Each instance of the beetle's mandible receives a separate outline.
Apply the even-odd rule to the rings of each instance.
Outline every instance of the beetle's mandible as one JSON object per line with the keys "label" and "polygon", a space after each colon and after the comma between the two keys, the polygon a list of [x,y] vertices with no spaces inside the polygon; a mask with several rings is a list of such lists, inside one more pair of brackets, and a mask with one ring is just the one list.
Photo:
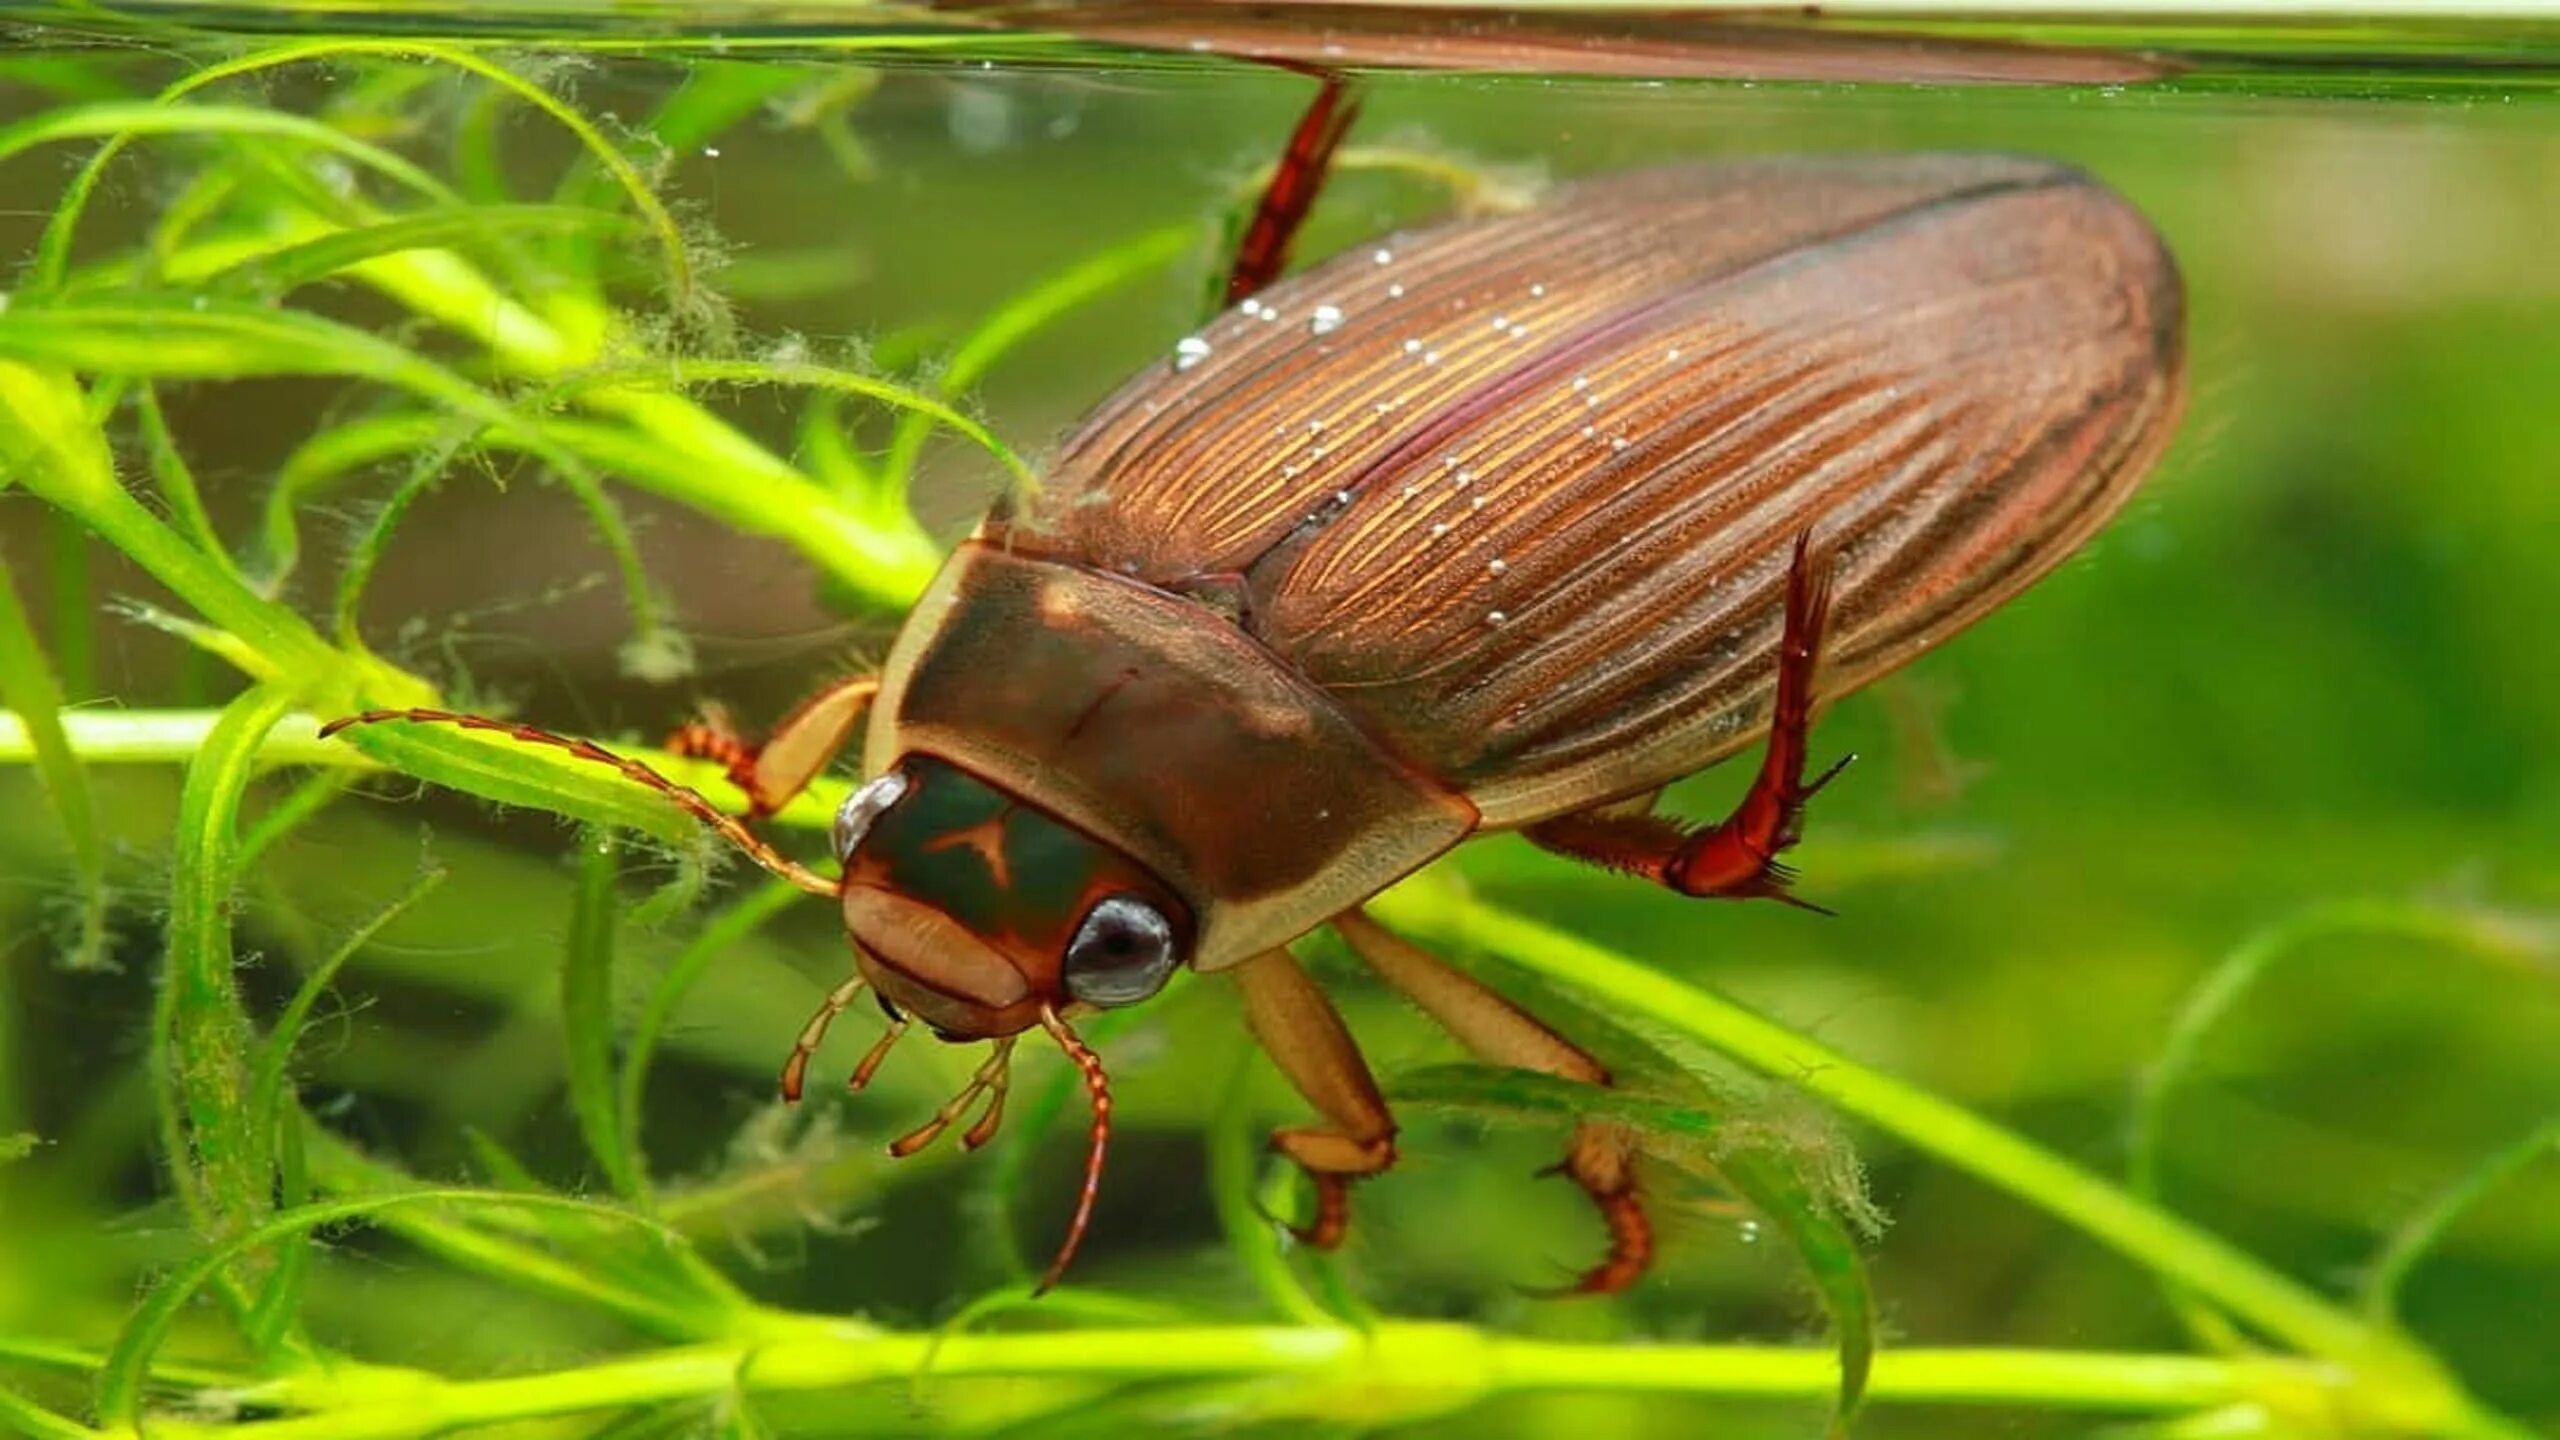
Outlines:
{"label": "beetle's mandible", "polygon": [[[771,869],[840,904],[857,972],[814,1015],[783,1072],[792,1099],[829,1022],[868,987],[893,1019],[852,1078],[860,1086],[912,1018],[947,1040],[992,1043],[969,1087],[892,1151],[918,1149],[983,1101],[966,1144],[995,1132],[1016,1037],[1040,1029],[1080,1067],[1094,1113],[1082,1199],[1043,1286],[1061,1274],[1085,1230],[1109,1135],[1109,1083],[1075,1018],[1148,999],[1180,967],[1232,977],[1258,1040],[1323,1119],[1272,1137],[1316,1182],[1314,1245],[1342,1238],[1349,1183],[1394,1163],[1396,1125],[1338,1014],[1285,947],[1327,923],[1379,974],[1486,1060],[1606,1086],[1604,1067],[1507,1000],[1368,919],[1362,901],[1473,835],[1516,829],[1540,846],[1694,896],[1792,898],[1780,859],[1830,770],[1806,777],[1813,708],[1902,664],[2021,591],[2119,509],[2173,430],[2182,397],[2182,289],[2163,243],[2133,208],[2081,172],[2036,159],[1968,154],[1772,158],[1639,172],[1569,186],[1532,210],[1390,235],[1281,281],[1289,241],[1356,107],[1332,81],[1300,126],[1239,251],[1222,315],[1104,403],[1068,440],[1040,492],[999,505],[956,551],[907,621],[881,674],[829,686],[757,745],[707,725],[679,732],[676,748],[722,759],[759,818],[790,799],[860,733],[864,777],[837,817],[832,878],[789,861],[704,797],[583,739],[441,711],[374,711],[335,723],[450,722],[562,747],[660,789]],[[1600,1207],[1610,1243],[1576,1288],[1607,1293],[1635,1281],[1653,1252],[1629,1134],[1586,1121],[1560,1166]],[[1702,826],[1653,814],[1658,790],[1767,736],[1758,776],[1731,816]]]}

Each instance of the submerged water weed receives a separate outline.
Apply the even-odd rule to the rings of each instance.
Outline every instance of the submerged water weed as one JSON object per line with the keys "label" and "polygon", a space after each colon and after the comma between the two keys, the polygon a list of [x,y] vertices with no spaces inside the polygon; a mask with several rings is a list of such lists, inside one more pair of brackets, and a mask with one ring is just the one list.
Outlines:
{"label": "submerged water weed", "polygon": [[[645,1132],[655,1065],[712,971],[790,914],[788,885],[724,894],[664,961],[622,912],[629,831],[665,842],[691,834],[657,799],[553,752],[458,733],[375,731],[321,743],[313,716],[437,700],[437,683],[374,647],[369,588],[431,490],[531,473],[573,498],[622,591],[625,671],[664,682],[690,663],[625,511],[634,492],[787,546],[850,603],[892,615],[922,588],[941,552],[908,499],[931,437],[950,434],[1018,486],[1034,472],[969,411],[968,395],[1011,349],[1124,283],[1207,253],[1226,216],[1154,228],[1094,251],[938,344],[900,346],[916,364],[825,364],[802,344],[737,352],[692,224],[658,195],[662,162],[759,119],[817,131],[848,174],[873,165],[846,113],[869,89],[860,72],[706,64],[626,133],[520,65],[459,45],[312,40],[235,57],[148,92],[136,57],[103,52],[22,76],[58,100],[0,129],[0,163],[44,147],[94,146],[62,190],[0,316],[0,472],[187,607],[167,625],[238,676],[224,704],[164,712],[65,710],[65,675],[86,673],[93,600],[78,566],[12,564],[0,603],[0,687],[17,719],[0,752],[33,764],[82,900],[58,947],[65,964],[151,969],[147,1075],[91,1129],[43,1137],[0,1126],[0,1164],[32,1171],[48,1143],[113,1154],[116,1110],[146,1116],[164,1208],[59,1301],[31,1306],[0,1286],[0,1422],[42,1437],[197,1431],[327,1440],[576,1417],[602,1432],[846,1428],[792,1397],[863,1389],[882,1429],[981,1430],[1063,1423],[1374,1426],[1547,1391],[1678,1393],[1826,1403],[1843,1431],[1866,1403],[1954,1403],[2159,1417],[2165,1434],[2518,1435],[2391,1320],[2395,1291],[2461,1212],[2552,1145],[2536,1130],[2422,1207],[2380,1256],[2361,1308],[2291,1278],[2164,1208],[2155,1164],[2168,1096],[2203,1031],[2305,935],[2366,927],[2484,950],[2524,943],[2453,913],[2389,908],[2309,916],[2243,949],[2196,1003],[2141,1106],[2130,1189],[1633,957],[1483,901],[1446,870],[1407,883],[1376,907],[1387,922],[1571,997],[1648,1079],[1615,1096],[1485,1067],[1412,1067],[1389,1087],[1414,1102],[1554,1128],[1554,1116],[1608,1113],[1791,1252],[1832,1332],[1827,1347],[1571,1339],[1371,1311],[1335,1263],[1288,1256],[1264,1214],[1287,1201],[1254,1163],[1251,1071],[1178,1125],[1206,1125],[1215,1214],[1242,1284],[1232,1294],[1171,1273],[1152,1292],[1070,1289],[1021,1305],[1033,1269],[1016,1238],[1043,1129],[1074,1092],[1070,1073],[1035,1074],[982,1173],[961,1291],[937,1330],[845,1317],[896,1305],[867,1293],[793,1294],[769,1245],[933,1172],[936,1151],[893,1173],[869,1144],[761,1114],[690,1162],[655,1162]],[[520,925],[487,856],[331,879],[362,894],[363,920],[323,937],[260,908],[260,933],[303,972],[279,990],[235,922],[278,854],[376,770],[583,822],[558,945],[539,939],[537,1023],[466,1050],[450,1112],[465,1153],[404,1154],[399,1124],[342,1125],[328,1093],[296,1082],[351,960],[386,958],[385,927],[460,892],[473,930]],[[2123,1254],[2167,1287],[2202,1343],[2196,1354],[1881,1346],[1875,1214],[1835,1138],[1707,1070],[1716,1056],[1980,1179]],[[317,377],[342,387],[332,421],[291,438],[253,525],[226,538],[162,392],[255,377]],[[182,761],[156,947],[116,946],[144,924],[112,889],[134,865],[102,822],[96,760]],[[414,1303],[453,1316],[489,1309],[505,1352],[455,1345],[445,1369],[349,1300],[384,1253],[431,1258]],[[596,1183],[586,1195],[471,1123],[546,1100],[555,1074]],[[497,137],[511,109],[554,129],[568,157],[545,189],[516,174]],[[98,196],[147,161],[163,196],[139,234],[99,238]],[[93,1224],[100,1185],[72,1179],[27,1195],[15,1234]],[[332,573],[314,577],[309,517],[368,485],[374,500]],[[786,454],[723,414],[721,391],[791,396],[798,449]],[[1490,193],[1464,166],[1386,150],[1353,161]],[[822,827],[842,790],[824,785],[777,820]],[[690,852],[651,918],[680,909],[701,879]],[[289,78],[319,75],[307,112],[275,107]],[[1920,843],[1870,857],[1882,871],[1948,850]],[[441,152],[423,156],[417,117],[450,116]],[[650,760],[720,793],[717,775],[652,752]]]}

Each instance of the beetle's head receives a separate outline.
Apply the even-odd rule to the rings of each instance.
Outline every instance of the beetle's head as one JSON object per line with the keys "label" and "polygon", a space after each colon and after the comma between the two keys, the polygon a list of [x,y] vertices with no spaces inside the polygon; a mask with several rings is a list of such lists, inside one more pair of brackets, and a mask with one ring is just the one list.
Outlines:
{"label": "beetle's head", "polygon": [[1153,874],[1118,849],[953,764],[913,753],[851,794],[839,809],[834,830],[843,917],[863,975],[883,998],[950,1039],[1000,1038],[1038,1025],[1043,1008],[1114,1007],[1149,999],[1190,956],[1194,921],[1188,908]]}

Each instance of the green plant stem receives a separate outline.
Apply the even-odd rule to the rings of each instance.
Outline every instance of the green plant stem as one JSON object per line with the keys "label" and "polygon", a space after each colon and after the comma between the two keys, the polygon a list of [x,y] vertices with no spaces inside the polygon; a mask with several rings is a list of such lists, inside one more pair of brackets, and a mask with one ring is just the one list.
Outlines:
{"label": "green plant stem", "polygon": [[[1129,1327],[994,1336],[891,1333],[813,1319],[777,1317],[767,1335],[536,1375],[446,1384],[398,1376],[390,1394],[343,1393],[333,1408],[289,1418],[217,1427],[232,1440],[376,1440],[592,1410],[724,1396],[834,1390],[910,1377],[931,1357],[930,1379],[1039,1376],[1158,1381],[1180,1377],[1295,1376],[1294,1402],[1319,1405],[1328,1393],[1350,1406],[1405,1405],[1428,1414],[1502,1393],[1609,1391],[1820,1401],[1837,1385],[1834,1361],[1825,1351],[1763,1346],[1577,1344],[1497,1336],[1467,1326],[1397,1321],[1366,1332],[1331,1326]],[[2139,1354],[1910,1349],[1890,1352],[1877,1363],[1872,1394],[1879,1403],[2019,1403],[2127,1414],[2178,1414],[2247,1400],[2296,1413],[2313,1407],[2336,1382],[2334,1373],[2314,1363],[2269,1359],[2236,1361]],[[216,1433],[216,1428],[156,1418],[152,1434]]]}
{"label": "green plant stem", "polygon": [[2395,1396],[2428,1413],[2421,1428],[2443,1428],[2445,1415],[2469,1406],[2429,1357],[2242,1252],[2011,1131],[1879,1072],[1736,1004],[1572,935],[1467,899],[1443,879],[1427,876],[1381,895],[1371,906],[1382,920],[1434,941],[1484,949],[1553,981],[1694,1037],[1746,1065],[1792,1084],[2027,1201],[2289,1343],[2363,1371]]}

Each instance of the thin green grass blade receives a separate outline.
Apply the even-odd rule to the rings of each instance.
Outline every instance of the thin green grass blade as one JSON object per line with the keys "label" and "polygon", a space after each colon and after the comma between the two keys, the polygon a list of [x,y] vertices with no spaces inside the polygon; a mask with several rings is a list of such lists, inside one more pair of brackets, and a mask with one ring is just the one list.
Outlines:
{"label": "thin green grass blade", "polygon": [[569,1089],[578,1123],[588,1148],[618,1195],[645,1209],[648,1202],[646,1188],[618,1113],[614,1072],[613,980],[619,903],[617,849],[609,831],[590,831],[583,837],[562,971],[562,1017]]}
{"label": "thin green grass blade", "polygon": [[385,929],[442,885],[450,873],[437,865],[422,870],[409,886],[354,928],[307,975],[258,1046],[252,1066],[250,1112],[253,1124],[263,1133],[274,1134],[293,1131],[284,1112],[283,1094],[294,1053],[311,1014],[344,967]]}
{"label": "thin green grass blade", "polygon": [[1275,1313],[1298,1325],[1332,1325],[1340,1321],[1313,1297],[1288,1264],[1280,1236],[1255,1195],[1256,1176],[1265,1147],[1254,1129],[1253,1092],[1261,1056],[1254,1046],[1239,1046],[1204,1135],[1211,1202],[1227,1247]]}
{"label": "thin green grass blade", "polygon": [[696,275],[677,223],[634,164],[579,111],[522,76],[465,47],[402,39],[331,37],[270,48],[201,69],[162,93],[163,102],[218,82],[259,71],[317,60],[361,56],[415,59],[466,72],[486,80],[552,119],[574,138],[584,155],[619,188],[662,249],[670,293],[682,304],[692,303]]}
{"label": "thin green grass blade", "polygon": [[[2133,1101],[2126,1161],[2127,1184],[2132,1193],[2155,1202],[2162,1198],[2161,1161],[2170,1105],[2199,1069],[2206,1040],[2279,965],[2307,953],[2319,942],[2350,936],[2405,939],[2431,947],[2500,960],[2514,953],[2514,938],[2472,911],[2414,901],[2374,899],[2316,905],[2259,930],[2235,948],[2193,989],[2173,1019],[2156,1061],[2141,1074]],[[2235,1354],[2248,1348],[2247,1340],[2190,1289],[2171,1286],[2170,1300],[2192,1332],[2214,1348]]]}
{"label": "thin green grass blade", "polygon": [[0,162],[37,145],[75,139],[105,138],[108,142],[83,166],[52,210],[26,273],[24,291],[41,295],[63,287],[75,230],[109,163],[131,140],[153,136],[209,136],[271,138],[297,142],[335,155],[393,181],[440,206],[465,210],[468,202],[433,175],[400,156],[304,116],[258,108],[131,101],[100,103],[41,112],[0,129]]}
{"label": "thin green grass blade", "polygon": [[[294,786],[285,796],[262,811],[241,834],[239,862],[244,869],[255,865],[266,852],[345,793],[353,777],[345,769],[339,767],[332,761]],[[275,737],[271,735],[269,754],[274,755]]]}
{"label": "thin green grass blade", "polygon": [[[1200,228],[1185,221],[1142,234],[1087,257],[1008,300],[974,328],[954,348],[935,381],[935,392],[944,398],[964,393],[1010,350],[1078,308],[1139,277],[1175,262],[1201,244]],[[903,497],[926,434],[926,416],[914,411],[901,417],[880,470],[880,484]]]}
{"label": "thin green grass blade", "polygon": [[647,1174],[644,1138],[644,1103],[649,1072],[659,1041],[684,997],[712,963],[802,898],[802,892],[788,881],[770,878],[705,923],[669,963],[650,990],[644,1009],[626,1044],[619,1075],[617,1118],[623,1145],[638,1173]]}
{"label": "thin green grass blade", "polygon": [[[300,1235],[278,1243],[273,1269],[244,1317],[242,1330],[250,1350],[272,1364],[280,1363],[289,1352],[310,1348],[299,1333],[303,1301],[312,1259],[310,1236]],[[289,1122],[272,1128],[277,1165],[277,1205],[287,1210],[310,1203],[312,1198],[303,1127],[298,1104]]]}
{"label": "thin green grass blade", "polygon": [[174,830],[167,938],[154,1015],[153,1066],[167,1161],[194,1228],[207,1240],[222,1241],[256,1227],[271,1209],[274,1173],[272,1137],[256,1131],[249,1099],[252,1033],[237,983],[231,919],[237,880],[236,821],[263,739],[292,706],[291,689],[271,684],[251,689],[225,709],[187,771]]}
{"label": "thin green grass blade", "polygon": [[85,766],[66,735],[61,718],[62,690],[18,593],[15,577],[4,560],[0,560],[0,696],[17,716],[32,749],[36,770],[65,838],[80,899],[77,936],[66,960],[72,969],[98,969],[106,964],[108,901],[107,857]]}
{"label": "thin green grass blade", "polygon": [[1401,1077],[1387,1088],[1391,1099],[1407,1103],[1513,1114],[1541,1115],[1568,1121],[1612,1119],[1654,1139],[1646,1151],[1722,1181],[1788,1238],[1831,1323],[1841,1371],[1830,1431],[1844,1434],[1864,1398],[1877,1343],[1874,1293],[1850,1215],[1836,1202],[1830,1187],[1810,1175],[1786,1147],[1707,1110],[1513,1068],[1461,1064],[1429,1067]]}
{"label": "thin green grass blade", "polygon": [[124,375],[230,379],[259,375],[339,375],[399,387],[502,434],[549,465],[582,504],[620,575],[637,643],[665,637],[664,617],[618,509],[581,460],[546,437],[539,423],[463,377],[379,336],[310,314],[191,294],[135,294],[16,305],[0,313],[0,355],[82,371]]}
{"label": "thin green grass blade", "polygon": [[1037,488],[1037,476],[1021,458],[978,422],[941,400],[908,386],[851,370],[811,363],[673,357],[664,362],[647,366],[610,366],[565,380],[558,392],[575,397],[601,387],[647,390],[700,385],[767,386],[831,391],[921,415],[979,445],[1021,488]]}
{"label": "thin green grass blade", "polygon": [[147,462],[164,500],[178,522],[181,533],[209,557],[237,574],[238,568],[210,518],[195,475],[178,448],[154,386],[145,381],[135,386],[134,401]]}
{"label": "thin green grass blade", "polygon": [[96,1440],[99,1433],[21,1396],[5,1385],[0,1385],[0,1429],[12,1430],[33,1440]]}
{"label": "thin green grass blade", "polygon": [[2427,1363],[2320,1295],[2239,1250],[2020,1136],[1733,1003],[1561,929],[1495,908],[1459,893],[1445,876],[1427,872],[1378,896],[1366,907],[1383,922],[1444,945],[1473,947],[1600,1002],[1637,1022],[1693,1039],[1760,1073],[1783,1078],[1815,1098],[2015,1194],[2162,1275],[2186,1285],[2278,1337],[2320,1355],[2356,1362],[2381,1354],[2419,1374]]}
{"label": "thin green grass blade", "polygon": [[633,222],[612,212],[533,204],[488,204],[464,210],[433,211],[339,229],[243,255],[230,253],[229,246],[207,264],[182,251],[162,267],[163,279],[195,283],[223,296],[278,300],[303,287],[336,277],[385,257],[429,250],[463,251],[501,235],[564,235],[627,232]]}
{"label": "thin green grass blade", "polygon": [[189,1300],[227,1266],[262,1247],[337,1224],[371,1220],[386,1213],[413,1207],[480,1207],[574,1213],[627,1225],[655,1239],[663,1250],[681,1249],[682,1239],[649,1219],[614,1207],[562,1197],[492,1193],[470,1189],[438,1188],[325,1202],[278,1214],[248,1232],[216,1245],[178,1269],[150,1293],[123,1327],[99,1374],[97,1408],[104,1425],[131,1434],[140,1424],[142,1395],[153,1358]]}
{"label": "thin green grass blade", "polygon": [[[298,617],[247,590],[228,569],[186,541],[121,487],[105,436],[88,415],[81,387],[58,371],[0,360],[0,473],[73,516],[257,655],[268,673],[327,674],[338,665],[337,656]],[[9,322],[27,306],[0,313],[0,347],[5,347]]]}
{"label": "thin green grass blade", "polygon": [[2495,1191],[2527,1171],[2535,1163],[2560,1158],[2560,1115],[2487,1157],[2406,1220],[2387,1240],[2372,1267],[2360,1294],[2366,1312],[2378,1323],[2394,1323],[2400,1295],[2410,1273],[2439,1245],[2459,1220]]}

